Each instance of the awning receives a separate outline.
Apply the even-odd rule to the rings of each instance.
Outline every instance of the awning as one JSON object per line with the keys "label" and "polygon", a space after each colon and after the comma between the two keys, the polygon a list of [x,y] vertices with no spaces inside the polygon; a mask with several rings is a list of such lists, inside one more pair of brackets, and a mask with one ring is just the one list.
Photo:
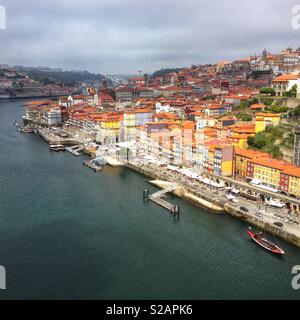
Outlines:
{"label": "awning", "polygon": [[250,184],[256,185],[260,185],[261,184],[261,180],[257,179],[252,179],[254,180],[251,180]]}

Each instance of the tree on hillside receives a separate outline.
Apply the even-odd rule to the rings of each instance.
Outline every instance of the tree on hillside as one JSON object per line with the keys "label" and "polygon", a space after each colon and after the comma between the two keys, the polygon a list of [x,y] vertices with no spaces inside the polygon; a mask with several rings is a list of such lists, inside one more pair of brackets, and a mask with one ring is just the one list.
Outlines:
{"label": "tree on hillside", "polygon": [[157,71],[154,72],[151,77],[154,78],[158,77],[162,77],[170,73],[176,72],[177,73],[182,69],[178,68],[164,68],[166,69],[161,69]]}
{"label": "tree on hillside", "polygon": [[242,102],[238,105],[237,109],[239,110],[248,109],[251,105],[256,104],[260,101],[256,98],[251,99],[246,101],[240,101]]}
{"label": "tree on hillside", "polygon": [[256,149],[260,149],[264,147],[266,144],[266,133],[264,132],[258,132],[255,137],[248,137],[248,139],[247,141],[249,146]]}
{"label": "tree on hillside", "polygon": [[285,92],[284,95],[285,97],[289,97],[294,98],[297,96],[297,85],[295,84],[290,90]]}
{"label": "tree on hillside", "polygon": [[264,105],[268,106],[273,104],[274,100],[275,99],[269,98],[262,98],[261,101]]}
{"label": "tree on hillside", "polygon": [[285,113],[290,109],[287,107],[285,107],[275,104],[276,105],[268,106],[264,109],[267,111],[269,111],[273,113]]}
{"label": "tree on hillside", "polygon": [[289,115],[290,118],[292,118],[296,119],[300,117],[300,105],[297,106],[297,107],[290,111],[288,115]]}
{"label": "tree on hillside", "polygon": [[264,87],[260,89],[260,94],[263,94],[271,96],[275,96],[275,94],[276,94],[274,89],[269,87]]}
{"label": "tree on hillside", "polygon": [[239,114],[235,115],[235,116],[242,121],[252,121],[253,119],[252,115],[246,114]]}
{"label": "tree on hillside", "polygon": [[255,143],[255,137],[250,136],[249,138],[248,136],[247,142],[249,146],[253,147]]}

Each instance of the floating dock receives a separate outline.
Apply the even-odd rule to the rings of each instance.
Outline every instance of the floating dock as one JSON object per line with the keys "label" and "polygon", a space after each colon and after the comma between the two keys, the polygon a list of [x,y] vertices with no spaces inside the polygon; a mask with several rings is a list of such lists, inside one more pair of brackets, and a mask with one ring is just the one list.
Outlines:
{"label": "floating dock", "polygon": [[88,167],[96,172],[101,172],[103,170],[102,166],[98,165],[93,162],[89,160],[85,160],[87,161],[83,161],[83,165]]}
{"label": "floating dock", "polygon": [[172,214],[179,214],[179,207],[170,203],[163,199],[159,198],[153,198],[149,197],[149,201],[150,200],[153,202],[169,211]]}
{"label": "floating dock", "polygon": [[72,146],[74,147],[68,147],[64,148],[67,149],[65,150],[71,153],[76,156],[80,156],[80,153],[78,152],[83,151],[84,148],[82,147],[76,146]]}
{"label": "floating dock", "polygon": [[143,196],[145,200],[146,199],[147,199],[169,211],[171,214],[175,215],[179,215],[179,207],[178,205],[174,205],[163,199],[162,198],[164,195],[175,190],[177,187],[177,185],[173,185],[167,189],[161,190],[151,195],[149,195],[148,190],[144,190]]}

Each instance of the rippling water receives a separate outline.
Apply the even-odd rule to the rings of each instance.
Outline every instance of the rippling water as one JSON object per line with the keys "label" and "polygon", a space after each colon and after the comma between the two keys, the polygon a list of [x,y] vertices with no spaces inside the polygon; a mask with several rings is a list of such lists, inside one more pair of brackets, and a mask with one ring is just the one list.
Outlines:
{"label": "rippling water", "polygon": [[146,178],[129,170],[106,167],[102,173],[97,174],[82,166],[83,157],[77,158],[68,153],[51,153],[47,145],[36,135],[20,135],[13,125],[14,120],[21,121],[24,101],[0,101],[0,230],[1,234],[0,251],[0,264],[7,268],[7,291],[0,291],[0,299],[201,299],[300,299],[300,292],[291,288],[291,270],[294,265],[300,265],[300,249],[275,239],[288,254],[282,258],[269,254],[250,241],[246,233],[247,225],[230,217],[212,215],[171,195],[171,202],[180,204],[181,210],[180,222],[176,222],[166,211],[151,203],[144,204],[142,198],[143,189],[157,190],[148,184]]}

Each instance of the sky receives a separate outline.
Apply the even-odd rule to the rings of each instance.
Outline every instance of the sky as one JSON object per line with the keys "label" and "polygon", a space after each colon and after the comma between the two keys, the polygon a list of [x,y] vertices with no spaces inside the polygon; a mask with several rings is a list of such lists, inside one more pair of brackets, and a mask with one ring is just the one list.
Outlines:
{"label": "sky", "polygon": [[6,8],[6,30],[0,30],[0,63],[7,63],[11,65],[38,66],[47,66],[61,68],[68,70],[85,70],[105,74],[137,74],[139,70],[145,73],[151,73],[158,69],[170,67],[183,67],[195,64],[214,63],[221,60],[231,60],[261,53],[264,48],[272,52],[278,52],[290,46],[294,48],[300,47],[300,30],[293,29],[291,23],[293,16],[292,9],[295,5],[300,4],[300,0],[152,0],[0,0],[0,4]]}

